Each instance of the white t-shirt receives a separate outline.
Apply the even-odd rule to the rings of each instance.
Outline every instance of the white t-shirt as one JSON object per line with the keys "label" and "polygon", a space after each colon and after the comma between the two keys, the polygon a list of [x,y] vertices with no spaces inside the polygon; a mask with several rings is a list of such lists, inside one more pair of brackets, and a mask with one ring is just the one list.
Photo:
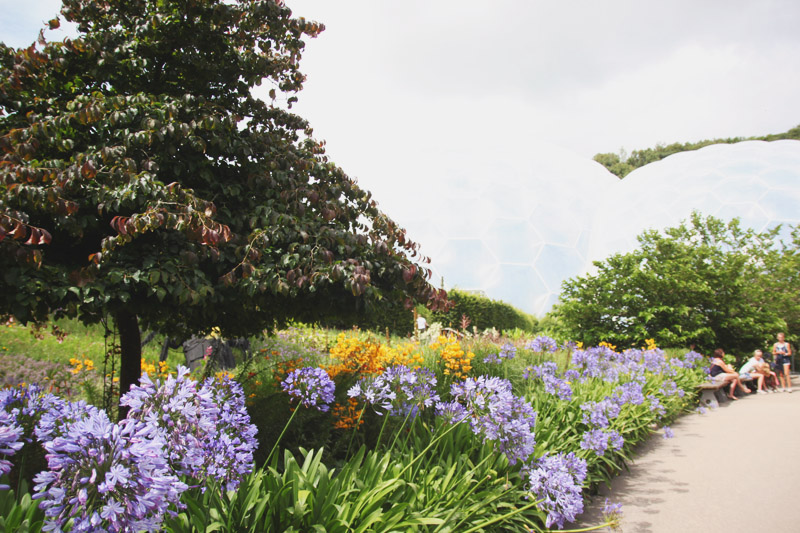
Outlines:
{"label": "white t-shirt", "polygon": [[420,315],[417,319],[417,326],[418,330],[425,330],[427,326],[427,322],[425,318],[421,316]]}
{"label": "white t-shirt", "polygon": [[738,374],[751,373],[757,370],[758,366],[762,361],[760,361],[754,357],[751,357],[741,368]]}

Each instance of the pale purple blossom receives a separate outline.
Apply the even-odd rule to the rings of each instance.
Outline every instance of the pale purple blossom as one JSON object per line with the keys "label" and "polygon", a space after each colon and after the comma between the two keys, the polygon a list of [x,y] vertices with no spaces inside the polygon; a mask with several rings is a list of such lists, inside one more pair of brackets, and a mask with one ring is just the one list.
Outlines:
{"label": "pale purple blossom", "polygon": [[624,439],[619,433],[613,430],[607,430],[596,428],[588,431],[584,434],[580,445],[582,449],[594,451],[598,456],[603,456],[606,450],[610,448],[614,450],[620,450],[624,444]]}
{"label": "pale purple blossom", "polygon": [[[15,418],[9,413],[0,409],[0,476],[4,475],[9,473],[13,465],[6,457],[12,456],[23,447],[24,443],[22,439],[23,435],[23,428],[16,424]],[[0,490],[9,490],[9,485],[0,484]]]}
{"label": "pale purple blossom", "polygon": [[553,455],[545,455],[531,464],[523,467],[521,473],[522,477],[527,481],[528,489],[541,501],[540,508],[547,512],[546,527],[551,528],[554,524],[559,528],[563,528],[565,522],[573,522],[579,514],[583,512],[583,505],[582,486],[587,474],[587,462],[572,453],[567,454],[560,453]]}
{"label": "pale purple blossom", "polygon": [[510,464],[525,460],[532,455],[535,445],[534,433],[536,414],[530,404],[523,399],[514,395],[509,381],[495,377],[480,376],[476,378],[469,378],[462,382],[451,384],[451,394],[455,400],[462,404],[469,415],[468,420],[474,433],[494,442],[499,450],[507,456]]}
{"label": "pale purple blossom", "polygon": [[501,350],[497,353],[490,354],[483,359],[484,363],[490,363],[499,364],[504,360],[508,360],[513,359],[516,355],[517,348],[512,344],[507,343],[502,346]]}
{"label": "pale purple blossom", "polygon": [[527,344],[526,348],[532,351],[537,352],[553,352],[557,351],[558,347],[557,342],[553,339],[549,337],[545,336],[538,336]]}
{"label": "pale purple blossom", "polygon": [[309,408],[313,407],[321,411],[328,411],[334,399],[335,385],[325,370],[318,367],[305,367],[291,371],[281,384],[282,389],[293,397],[298,399],[304,406]]}
{"label": "pale purple blossom", "polygon": [[398,416],[416,416],[420,409],[431,407],[440,401],[439,396],[435,389],[437,382],[435,375],[431,370],[424,368],[413,369],[403,365],[394,365],[377,377],[367,379],[348,390],[348,395],[353,398],[361,398],[368,403],[379,406],[391,415]]}
{"label": "pale purple blossom", "polygon": [[71,531],[95,532],[157,531],[169,506],[177,504],[181,493],[188,487],[173,474],[165,453],[166,444],[153,426],[134,419],[126,419],[117,424],[111,423],[104,411],[97,410],[69,425],[64,434],[44,444],[49,470],[36,474],[34,499],[38,499],[46,517],[45,531],[60,530],[70,519],[74,520]]}
{"label": "pale purple blossom", "polygon": [[674,438],[674,431],[668,426],[664,426],[664,437],[665,439],[669,439]]}

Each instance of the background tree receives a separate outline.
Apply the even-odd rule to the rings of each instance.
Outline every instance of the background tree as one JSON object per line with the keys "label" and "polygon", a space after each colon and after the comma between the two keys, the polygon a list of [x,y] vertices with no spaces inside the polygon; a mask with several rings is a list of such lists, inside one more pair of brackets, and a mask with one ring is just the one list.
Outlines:
{"label": "background tree", "polygon": [[771,141],[789,139],[800,140],[800,126],[796,126],[786,132],[745,138],[740,137],[704,140],[694,142],[665,144],[658,144],[653,148],[635,150],[628,156],[609,153],[597,153],[593,159],[607,168],[611,173],[623,178],[632,171],[647,164],[658,161],[676,153],[696,150],[714,144],[731,144],[751,140]]}
{"label": "background tree", "polygon": [[[60,16],[78,26],[79,38],[39,43],[23,50],[0,46],[0,312],[27,322],[68,315],[90,323],[112,315],[119,331],[122,355],[121,386],[123,392],[140,377],[140,326],[172,335],[188,335],[218,326],[226,336],[246,335],[291,317],[313,320],[375,305],[411,305],[414,300],[439,305],[446,295],[431,286],[416,246],[356,183],[324,156],[323,144],[313,139],[307,122],[289,111],[305,78],[298,68],[305,37],[314,37],[325,27],[293,16],[280,2],[260,0],[64,0]],[[270,103],[251,96],[254,86],[269,82]]]}
{"label": "background tree", "polygon": [[704,218],[695,211],[688,222],[661,232],[649,230],[639,236],[639,249],[627,254],[616,254],[601,262],[596,262],[597,273],[571,279],[564,282],[561,302],[553,312],[566,336],[590,344],[608,340],[619,347],[642,346],[646,338],[653,338],[661,346],[687,346],[693,343],[706,350],[721,346],[728,350],[746,352],[760,346],[784,326],[781,304],[762,290],[769,276],[765,261],[775,253],[774,242],[776,231],[761,233],[741,229],[737,219],[727,223],[713,217]]}

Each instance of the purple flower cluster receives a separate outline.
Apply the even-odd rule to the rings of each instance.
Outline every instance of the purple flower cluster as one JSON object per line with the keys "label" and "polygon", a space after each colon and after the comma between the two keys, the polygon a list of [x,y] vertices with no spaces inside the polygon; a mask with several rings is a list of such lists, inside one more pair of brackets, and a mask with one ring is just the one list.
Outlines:
{"label": "purple flower cluster", "polygon": [[[0,457],[8,457],[13,455],[23,447],[24,443],[22,440],[23,430],[16,422],[15,418],[9,413],[0,409]],[[12,463],[8,459],[0,458],[0,476],[9,473],[12,467]],[[0,490],[8,490],[8,485],[0,484]]]}
{"label": "purple flower cluster", "polygon": [[169,376],[163,383],[159,380],[153,382],[146,374],[142,375],[139,386],[132,386],[130,391],[120,399],[122,404],[130,407],[128,418],[146,423],[154,428],[165,443],[169,464],[177,474],[191,477],[201,485],[211,480],[224,484],[229,491],[235,489],[243,476],[252,471],[256,427],[250,423],[244,404],[244,394],[239,384],[229,378],[218,379],[208,378],[200,388],[195,380],[190,378],[188,369],[180,365],[175,376]]}
{"label": "purple flower cluster", "polygon": [[366,402],[380,406],[391,415],[398,416],[416,416],[421,408],[430,407],[441,401],[435,389],[437,380],[433,372],[425,368],[417,368],[413,369],[403,365],[396,365],[387,369],[383,374],[355,385],[348,392],[348,396],[352,398],[360,398]]}
{"label": "purple flower cluster", "polygon": [[52,402],[51,407],[47,410],[41,413],[38,423],[35,428],[34,432],[38,440],[43,443],[64,435],[71,424],[87,417],[99,410],[96,407],[88,404],[83,400],[76,402],[70,402],[64,401]]}
{"label": "purple flower cluster", "polygon": [[0,408],[12,415],[16,423],[22,427],[26,442],[31,442],[31,436],[42,415],[53,409],[60,409],[65,405],[65,401],[49,393],[45,393],[43,389],[35,384],[20,386],[0,390]]}
{"label": "purple flower cluster", "polygon": [[611,398],[605,398],[599,402],[588,402],[581,405],[581,410],[584,411],[583,418],[583,422],[595,428],[607,428],[612,420],[618,416],[620,412],[620,405]]}
{"label": "purple flower cluster", "polygon": [[538,336],[527,344],[526,348],[532,351],[537,352],[554,352],[559,348],[555,340],[549,337],[545,336]]}
{"label": "purple flower cluster", "polygon": [[619,361],[620,355],[607,346],[599,346],[595,347],[591,347],[585,350],[577,350],[573,352],[571,361],[573,366],[586,378],[600,378],[608,382],[612,382],[617,381],[621,372]]}
{"label": "purple flower cluster", "polygon": [[587,462],[571,453],[567,454],[560,453],[555,455],[545,455],[536,461],[532,465],[523,467],[521,474],[527,481],[529,489],[541,501],[541,506],[548,514],[546,520],[546,527],[550,528],[554,523],[559,529],[563,527],[566,521],[572,522],[583,510],[582,486],[587,474]]}
{"label": "purple flower cluster", "polygon": [[514,359],[516,355],[517,350],[515,346],[509,343],[505,343],[502,347],[499,353],[489,355],[485,357],[483,361],[486,363],[492,363],[496,364],[500,363],[505,359]]}
{"label": "purple flower cluster", "polygon": [[454,421],[464,420],[467,413],[473,432],[495,442],[498,450],[505,454],[512,465],[519,461],[525,462],[533,453],[535,444],[534,432],[536,413],[528,402],[512,393],[511,383],[503,378],[481,376],[476,378],[468,378],[464,382],[451,384],[451,394],[456,402],[460,403],[464,411],[460,414],[455,406],[448,404],[440,404],[436,409],[441,413],[451,413]]}
{"label": "purple flower cluster", "polygon": [[334,399],[335,385],[325,370],[318,367],[305,367],[290,372],[281,384],[283,390],[300,401],[304,406],[309,408],[314,407],[320,411],[328,411]]}
{"label": "purple flower cluster", "polygon": [[201,441],[204,450],[203,461],[199,468],[194,468],[201,473],[196,478],[212,478],[225,484],[226,490],[235,490],[244,476],[252,472],[254,465],[253,455],[257,445],[256,437],[257,429],[251,422],[245,406],[245,395],[241,384],[224,375],[221,379],[208,378],[204,381],[200,395],[206,392],[210,395],[212,403],[218,407],[213,430],[205,434]]}
{"label": "purple flower cluster", "polygon": [[684,391],[678,387],[676,382],[670,379],[663,382],[660,388],[660,392],[665,396],[671,396],[676,395],[681,398],[685,396],[685,391]]}
{"label": "purple flower cluster", "polygon": [[523,379],[539,379],[544,383],[546,393],[558,396],[561,400],[568,401],[572,399],[572,390],[567,380],[557,377],[557,366],[555,362],[551,361],[547,361],[537,366],[530,366],[525,369],[523,373]]}
{"label": "purple flower cluster", "polygon": [[703,365],[706,361],[703,355],[694,351],[690,351],[685,354],[683,358],[684,368],[693,369]]}
{"label": "purple flower cluster", "polygon": [[664,426],[664,437],[665,439],[669,439],[674,438],[674,431],[668,426]]}
{"label": "purple flower cluster", "polygon": [[61,531],[61,527],[70,519],[74,519],[72,531],[158,531],[167,507],[176,503],[187,486],[179,480],[170,467],[164,452],[165,443],[154,426],[137,420],[126,419],[117,424],[111,423],[103,411],[97,410],[67,426],[65,434],[45,443],[49,469],[34,476],[36,498],[49,520],[43,529]]}
{"label": "purple flower cluster", "polygon": [[652,412],[656,412],[658,415],[663,416],[666,414],[666,409],[661,403],[660,398],[653,396],[649,397],[650,409]]}
{"label": "purple flower cluster", "polygon": [[620,450],[624,444],[624,439],[618,432],[611,430],[606,430],[597,428],[590,430],[583,434],[583,438],[580,444],[582,449],[594,451],[598,456],[603,456],[606,450],[610,448],[614,450]]}
{"label": "purple flower cluster", "polygon": [[629,382],[618,386],[615,388],[613,396],[621,407],[623,404],[640,405],[645,402],[645,397],[643,393],[642,385],[637,382]]}

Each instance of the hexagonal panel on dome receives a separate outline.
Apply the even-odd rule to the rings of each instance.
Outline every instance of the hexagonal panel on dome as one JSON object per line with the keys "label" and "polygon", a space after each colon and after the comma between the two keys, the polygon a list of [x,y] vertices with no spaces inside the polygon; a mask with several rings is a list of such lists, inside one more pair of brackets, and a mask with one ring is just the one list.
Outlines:
{"label": "hexagonal panel on dome", "polygon": [[509,263],[532,264],[540,253],[543,245],[542,238],[532,225],[525,220],[515,219],[497,219],[488,225],[482,235],[483,241],[500,263]]}
{"label": "hexagonal panel on dome", "polygon": [[585,211],[572,209],[569,203],[563,203],[559,201],[555,201],[548,204],[537,205],[528,220],[541,236],[545,243],[566,246],[575,246],[583,230],[587,225],[587,215]]}
{"label": "hexagonal panel on dome", "polygon": [[498,282],[498,261],[481,239],[450,239],[444,245],[434,260],[438,270],[442,273],[447,287],[458,287],[469,290],[478,289],[483,289]]}
{"label": "hexagonal panel on dome", "polygon": [[562,281],[567,278],[583,272],[588,265],[586,260],[575,248],[549,244],[546,244],[543,248],[542,252],[535,264],[536,270],[551,293],[560,293],[561,285]]}
{"label": "hexagonal panel on dome", "polygon": [[735,203],[752,202],[756,201],[765,193],[766,189],[765,184],[757,176],[751,175],[744,175],[726,178],[720,181],[714,189],[715,195],[719,198],[722,203]]}
{"label": "hexagonal panel on dome", "polygon": [[498,268],[498,274],[497,283],[486,287],[486,292],[494,299],[498,299],[511,304],[519,309],[532,312],[541,296],[550,292],[533,266],[502,264]]}
{"label": "hexagonal panel on dome", "polygon": [[769,220],[778,222],[785,221],[793,223],[797,223],[800,218],[800,171],[798,171],[798,188],[791,192],[783,190],[777,189],[768,190],[761,198],[759,204],[764,210]]}

